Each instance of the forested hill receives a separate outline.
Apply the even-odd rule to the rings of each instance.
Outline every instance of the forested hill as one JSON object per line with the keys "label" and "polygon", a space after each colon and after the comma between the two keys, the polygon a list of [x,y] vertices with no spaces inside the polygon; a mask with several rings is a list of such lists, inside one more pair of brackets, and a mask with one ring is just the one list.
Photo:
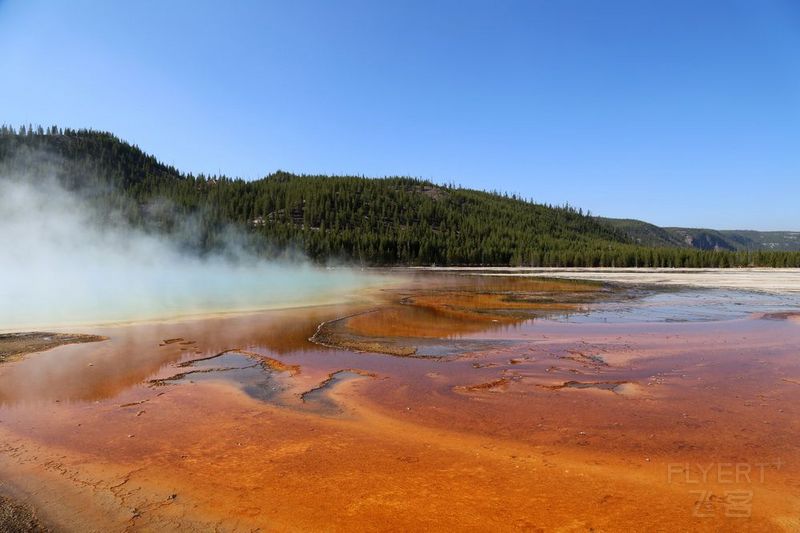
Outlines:
{"label": "forested hill", "polygon": [[701,228],[659,227],[643,221],[630,219],[621,219],[599,218],[597,219],[627,234],[635,243],[647,246],[671,246],[695,248],[705,250],[725,250],[729,251],[746,250],[765,250],[800,251],[800,232],[784,231],[721,230]]}
{"label": "forested hill", "polygon": [[800,254],[704,251],[673,247],[654,248],[637,245],[625,232],[572,208],[545,206],[513,197],[441,185],[404,177],[375,179],[347,176],[298,176],[279,171],[255,182],[219,176],[187,175],[107,133],[53,128],[0,128],[0,177],[22,176],[27,180],[37,181],[55,177],[64,187],[88,199],[112,220],[122,219],[145,230],[176,234],[191,219],[194,230],[185,244],[203,254],[221,246],[234,227],[246,235],[248,244],[258,253],[269,254],[288,249],[299,251],[315,261],[342,260],[368,265],[519,265],[544,266],[729,266],[743,265],[800,266]]}

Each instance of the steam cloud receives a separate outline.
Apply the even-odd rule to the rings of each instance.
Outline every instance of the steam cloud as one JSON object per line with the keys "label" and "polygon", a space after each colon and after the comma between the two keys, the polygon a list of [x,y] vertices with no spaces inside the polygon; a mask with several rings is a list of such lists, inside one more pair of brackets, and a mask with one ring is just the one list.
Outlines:
{"label": "steam cloud", "polygon": [[371,278],[347,269],[321,269],[302,262],[264,261],[249,255],[231,239],[231,245],[222,253],[202,258],[182,250],[176,238],[162,236],[114,224],[98,224],[96,214],[85,202],[53,181],[43,183],[0,175],[0,332],[69,324],[111,322],[182,315],[196,313],[262,308],[330,299],[369,284]]}

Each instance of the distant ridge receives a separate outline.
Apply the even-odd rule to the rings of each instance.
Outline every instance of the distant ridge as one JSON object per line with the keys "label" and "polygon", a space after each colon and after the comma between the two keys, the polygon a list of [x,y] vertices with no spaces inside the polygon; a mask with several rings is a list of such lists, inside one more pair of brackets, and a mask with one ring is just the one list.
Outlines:
{"label": "distant ridge", "polygon": [[794,231],[717,230],[701,228],[661,227],[642,221],[633,219],[619,219],[598,217],[599,220],[628,235],[635,243],[647,246],[669,246],[691,248],[703,250],[750,251],[760,250],[783,251],[800,251],[800,232]]}

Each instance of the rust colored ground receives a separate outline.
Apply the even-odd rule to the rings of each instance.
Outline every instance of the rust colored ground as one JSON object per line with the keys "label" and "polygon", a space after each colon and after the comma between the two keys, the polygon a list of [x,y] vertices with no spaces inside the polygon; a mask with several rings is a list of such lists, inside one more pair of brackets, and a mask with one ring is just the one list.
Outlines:
{"label": "rust colored ground", "polygon": [[[525,320],[550,305],[580,306],[597,296],[598,286],[523,285],[516,281],[473,278],[471,288],[455,287],[464,280],[434,278],[362,305],[265,312],[246,316],[111,328],[87,332],[110,337],[101,343],[63,346],[0,366],[0,493],[35,508],[38,519],[55,529],[73,531],[172,530],[422,530],[631,531],[797,531],[800,527],[800,328],[792,317],[755,318],[715,323],[571,324]],[[337,326],[356,338],[395,339],[399,345],[430,348],[418,339],[459,347],[437,357],[402,357],[325,347],[308,341],[320,324],[349,316]]]}

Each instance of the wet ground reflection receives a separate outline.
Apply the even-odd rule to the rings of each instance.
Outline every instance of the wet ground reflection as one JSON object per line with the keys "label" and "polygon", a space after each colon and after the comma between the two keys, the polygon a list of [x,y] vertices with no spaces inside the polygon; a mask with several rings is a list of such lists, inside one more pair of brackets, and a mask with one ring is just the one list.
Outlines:
{"label": "wet ground reflection", "polygon": [[[65,530],[219,529],[344,530],[356,523],[381,529],[492,529],[660,530],[667,523],[674,530],[797,530],[800,526],[800,456],[796,444],[800,436],[800,329],[795,301],[752,306],[754,313],[729,314],[721,307],[755,301],[709,293],[703,321],[655,321],[645,300],[640,321],[635,321],[638,293],[615,292],[601,285],[434,275],[413,279],[407,286],[369,293],[357,303],[174,322],[97,328],[85,332],[109,337],[104,342],[60,347],[0,366],[0,468],[5,486],[34,506],[45,522]],[[765,465],[763,481],[732,483],[717,477],[698,484],[668,474],[685,465]],[[752,505],[748,517],[726,516],[725,491],[751,491]],[[625,320],[565,322],[563,314],[589,311],[617,313],[625,305]],[[720,497],[710,500],[711,520],[693,514],[697,488]],[[695,318],[705,295],[694,290],[688,315]]]}

